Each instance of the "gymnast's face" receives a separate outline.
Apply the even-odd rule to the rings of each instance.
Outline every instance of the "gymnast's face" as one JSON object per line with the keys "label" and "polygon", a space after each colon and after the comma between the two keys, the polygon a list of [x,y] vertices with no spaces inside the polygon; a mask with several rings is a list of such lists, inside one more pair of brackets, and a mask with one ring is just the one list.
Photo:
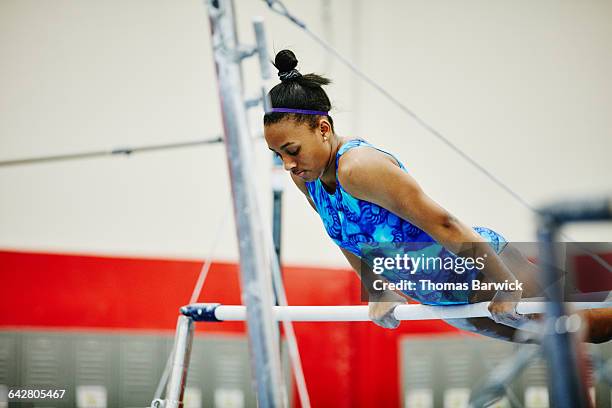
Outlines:
{"label": "gymnast's face", "polygon": [[306,181],[313,181],[320,177],[328,166],[331,155],[331,125],[322,118],[314,129],[307,123],[287,119],[264,127],[264,135],[269,148],[282,159],[285,169]]}

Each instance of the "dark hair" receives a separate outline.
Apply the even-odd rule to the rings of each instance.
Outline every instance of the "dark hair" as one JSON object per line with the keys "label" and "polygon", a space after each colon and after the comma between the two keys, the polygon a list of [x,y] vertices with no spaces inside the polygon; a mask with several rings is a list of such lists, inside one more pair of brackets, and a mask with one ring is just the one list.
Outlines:
{"label": "dark hair", "polygon": [[[269,93],[272,108],[284,108],[299,109],[328,112],[331,108],[331,103],[322,86],[332,83],[329,79],[313,73],[302,75],[295,69],[298,63],[296,56],[291,50],[283,50],[277,53],[273,65],[278,69],[281,82],[272,88]],[[318,124],[319,115],[291,113],[272,112],[264,115],[264,126],[278,122],[289,117],[298,122],[306,122],[313,130]],[[333,119],[327,114],[330,123],[333,131]]]}

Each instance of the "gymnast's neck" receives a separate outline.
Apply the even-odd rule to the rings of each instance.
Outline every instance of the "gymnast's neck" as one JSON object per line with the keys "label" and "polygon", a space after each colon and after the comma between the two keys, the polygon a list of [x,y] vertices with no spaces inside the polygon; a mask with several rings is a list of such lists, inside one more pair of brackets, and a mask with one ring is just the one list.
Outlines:
{"label": "gymnast's neck", "polygon": [[345,142],[346,138],[339,136],[334,133],[330,140],[330,156],[325,170],[320,178],[321,183],[323,184],[328,191],[336,191],[336,158],[338,151]]}

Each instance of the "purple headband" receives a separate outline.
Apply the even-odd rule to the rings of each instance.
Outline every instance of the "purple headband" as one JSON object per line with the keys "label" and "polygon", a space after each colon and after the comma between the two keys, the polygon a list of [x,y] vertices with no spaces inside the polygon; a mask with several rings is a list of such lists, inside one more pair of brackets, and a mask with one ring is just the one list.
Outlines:
{"label": "purple headband", "polygon": [[321,111],[305,110],[301,109],[281,108],[273,108],[267,113],[294,113],[299,114],[320,115],[327,116],[329,112]]}

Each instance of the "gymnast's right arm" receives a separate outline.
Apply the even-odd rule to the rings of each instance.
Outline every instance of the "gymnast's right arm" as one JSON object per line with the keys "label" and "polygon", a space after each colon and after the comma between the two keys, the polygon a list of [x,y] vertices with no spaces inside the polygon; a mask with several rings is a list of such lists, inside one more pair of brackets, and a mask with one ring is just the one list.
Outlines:
{"label": "gymnast's right arm", "polygon": [[371,269],[362,263],[360,258],[356,255],[342,248],[340,248],[345,257],[360,278],[363,286],[367,290],[369,295],[368,314],[370,319],[378,325],[384,328],[397,328],[400,323],[393,315],[395,307],[406,302],[406,298],[394,291],[389,290],[379,291],[373,290],[373,282],[377,279],[381,279],[381,277],[374,274]]}
{"label": "gymnast's right arm", "polygon": [[[385,328],[395,328],[399,326],[399,322],[393,316],[394,307],[407,301],[404,297],[393,291],[372,291],[372,280],[379,279],[369,268],[363,272],[361,259],[356,255],[340,247],[341,251],[355,272],[356,272],[365,288],[369,294],[369,318],[378,325]],[[302,192],[313,209],[317,211],[316,207],[309,194],[306,186],[303,180],[290,173],[292,179],[296,185]]]}

